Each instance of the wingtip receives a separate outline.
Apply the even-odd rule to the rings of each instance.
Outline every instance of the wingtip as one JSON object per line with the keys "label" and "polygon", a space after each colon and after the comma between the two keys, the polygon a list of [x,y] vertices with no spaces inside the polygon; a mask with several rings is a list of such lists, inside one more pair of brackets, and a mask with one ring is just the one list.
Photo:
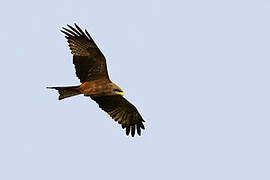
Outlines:
{"label": "wingtip", "polygon": [[144,131],[145,129],[145,128],[143,124],[142,123],[141,127]]}
{"label": "wingtip", "polygon": [[76,28],[80,28],[79,27],[75,22],[74,25]]}
{"label": "wingtip", "polygon": [[141,130],[142,128],[144,130],[145,129],[143,125],[137,125],[137,127],[135,126],[131,126],[123,127],[123,124],[122,127],[123,129],[126,128],[126,135],[129,136],[133,137],[137,134],[139,136],[141,136],[142,135]]}
{"label": "wingtip", "polygon": [[128,136],[130,132],[130,126],[126,127],[126,135]]}
{"label": "wingtip", "polygon": [[137,133],[140,137],[141,135],[141,131],[140,126],[137,125]]}
{"label": "wingtip", "polygon": [[63,31],[67,29],[63,27],[63,28],[64,29],[59,31],[66,35],[65,37],[68,37],[70,35],[65,31]]}

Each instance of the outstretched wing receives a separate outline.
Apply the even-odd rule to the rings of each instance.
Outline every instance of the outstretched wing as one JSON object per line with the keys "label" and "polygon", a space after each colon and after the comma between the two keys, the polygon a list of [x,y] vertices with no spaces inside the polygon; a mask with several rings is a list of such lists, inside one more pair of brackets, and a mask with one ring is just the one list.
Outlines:
{"label": "outstretched wing", "polygon": [[100,108],[106,112],[116,121],[120,124],[121,124],[123,129],[126,128],[126,135],[129,135],[131,131],[131,135],[134,136],[137,129],[137,135],[141,135],[141,129],[145,129],[143,123],[144,122],[145,122],[137,110],[136,107],[129,102],[123,97],[119,95],[116,95],[112,96],[103,96],[97,97],[91,96],[92,99],[98,104]]}
{"label": "outstretched wing", "polygon": [[109,79],[108,73],[107,70],[106,61],[104,56],[97,46],[94,41],[86,30],[83,32],[75,23],[75,28],[67,24],[68,28],[63,28],[63,30],[61,30],[66,36],[71,52],[74,56],[73,57],[73,63],[75,66],[76,74],[82,83],[86,81],[90,81],[103,78]]}

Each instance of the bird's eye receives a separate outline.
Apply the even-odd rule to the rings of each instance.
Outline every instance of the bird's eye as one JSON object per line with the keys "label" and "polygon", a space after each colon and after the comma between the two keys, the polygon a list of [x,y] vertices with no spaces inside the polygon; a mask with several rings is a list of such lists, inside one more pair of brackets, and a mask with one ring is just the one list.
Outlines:
{"label": "bird's eye", "polygon": [[114,91],[118,92],[122,92],[122,91],[118,89],[114,89]]}

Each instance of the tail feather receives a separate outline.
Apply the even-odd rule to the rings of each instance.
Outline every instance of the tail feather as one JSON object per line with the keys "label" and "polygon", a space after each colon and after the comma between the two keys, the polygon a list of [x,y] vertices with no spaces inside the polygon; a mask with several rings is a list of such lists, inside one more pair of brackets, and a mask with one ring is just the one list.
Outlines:
{"label": "tail feather", "polygon": [[81,92],[75,88],[77,88],[80,86],[71,86],[69,87],[46,87],[49,89],[54,89],[58,90],[59,96],[59,98],[57,99],[61,100],[65,98],[81,94]]}

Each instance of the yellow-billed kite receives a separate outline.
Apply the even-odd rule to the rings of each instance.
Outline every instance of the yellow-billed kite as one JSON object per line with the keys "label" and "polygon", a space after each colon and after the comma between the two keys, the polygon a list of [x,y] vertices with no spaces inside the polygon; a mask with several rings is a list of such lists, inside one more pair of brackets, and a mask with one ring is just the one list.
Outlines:
{"label": "yellow-billed kite", "polygon": [[69,29],[65,28],[60,31],[65,34],[70,48],[73,55],[73,63],[75,67],[77,77],[80,79],[81,85],[76,86],[64,87],[47,87],[49,88],[58,90],[59,94],[59,100],[69,97],[81,94],[88,96],[98,104],[100,108],[106,112],[116,121],[121,124],[123,129],[126,128],[126,135],[130,134],[134,137],[136,130],[138,135],[141,135],[141,129],[144,129],[143,120],[136,107],[126,100],[123,96],[123,92],[120,87],[119,87],[110,80],[107,70],[105,57],[99,49],[87,31],[83,32],[75,23],[75,28],[69,25],[67,25]]}

